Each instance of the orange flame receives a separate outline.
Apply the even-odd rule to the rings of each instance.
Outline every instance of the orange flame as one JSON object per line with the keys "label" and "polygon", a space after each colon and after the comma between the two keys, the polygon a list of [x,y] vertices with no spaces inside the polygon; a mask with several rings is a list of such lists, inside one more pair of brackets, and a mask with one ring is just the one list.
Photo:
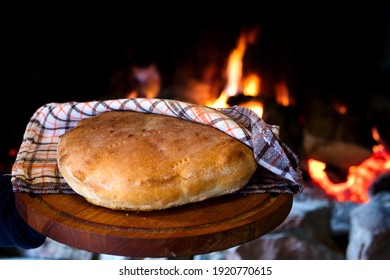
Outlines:
{"label": "orange flame", "polygon": [[325,163],[312,159],[308,159],[308,168],[309,174],[313,181],[319,185],[326,193],[341,202],[350,201],[360,203],[365,203],[369,201],[368,190],[376,177],[380,174],[387,170],[390,170],[390,156],[386,151],[383,145],[378,145],[373,148],[373,154],[357,166],[351,166],[348,171],[347,180],[341,183],[333,183],[328,177],[325,171],[326,165]]}
{"label": "orange flame", "polygon": [[244,85],[243,94],[247,96],[258,96],[261,89],[261,80],[259,76],[255,74],[252,73],[245,78],[243,83]]}
{"label": "orange flame", "polygon": [[214,101],[208,101],[206,102],[206,106],[209,106],[215,108],[227,108],[231,106],[227,103],[228,101],[228,95],[224,92],[222,92],[218,99],[217,99]]}
{"label": "orange flame", "polygon": [[245,53],[247,44],[246,33],[242,33],[239,38],[237,44],[236,48],[232,51],[228,58],[227,71],[227,84],[224,91],[229,97],[236,95],[239,91],[242,77],[243,65],[243,57]]}
{"label": "orange flame", "polygon": [[345,115],[347,113],[348,109],[346,105],[342,104],[334,104],[334,107],[337,113],[339,113],[341,115]]}
{"label": "orange flame", "polygon": [[[217,108],[225,108],[229,107],[228,101],[229,97],[235,96],[242,91],[243,94],[247,96],[256,96],[259,94],[261,86],[261,80],[259,76],[253,73],[243,78],[243,59],[246,49],[248,43],[253,43],[255,36],[256,29],[250,33],[242,32],[237,42],[236,48],[230,53],[227,64],[227,83],[219,98],[213,101],[207,101],[206,106]],[[258,101],[250,101],[250,102],[239,104],[242,106],[251,109],[261,117],[263,113],[263,104]]]}
{"label": "orange flame", "polygon": [[240,106],[250,109],[256,113],[260,118],[263,116],[264,108],[264,106],[262,102],[254,100],[249,101],[244,103],[241,103]]}
{"label": "orange flame", "polygon": [[290,96],[287,86],[287,84],[283,81],[281,82],[276,84],[275,87],[276,103],[283,106],[288,107],[290,104],[291,103]]}

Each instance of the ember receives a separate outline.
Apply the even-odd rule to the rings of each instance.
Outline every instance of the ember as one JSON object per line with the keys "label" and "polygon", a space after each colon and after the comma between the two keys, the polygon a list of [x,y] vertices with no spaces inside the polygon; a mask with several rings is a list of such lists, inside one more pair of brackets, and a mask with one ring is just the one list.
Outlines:
{"label": "ember", "polygon": [[308,159],[308,165],[309,173],[313,181],[319,185],[327,194],[335,198],[340,202],[349,201],[360,203],[365,203],[369,201],[369,193],[368,191],[372,183],[377,176],[390,169],[390,154],[387,153],[383,145],[378,145],[373,148],[373,154],[359,165],[350,167],[346,181],[341,183],[333,183],[329,178],[325,171],[326,167],[325,163],[312,159]]}

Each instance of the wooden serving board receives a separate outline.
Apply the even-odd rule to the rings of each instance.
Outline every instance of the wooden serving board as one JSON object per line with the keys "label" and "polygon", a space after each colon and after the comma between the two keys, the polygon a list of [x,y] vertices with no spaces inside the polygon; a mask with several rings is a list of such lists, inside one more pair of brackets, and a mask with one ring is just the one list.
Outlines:
{"label": "wooden serving board", "polygon": [[292,207],[292,195],[286,194],[273,195],[267,194],[253,194],[247,195],[231,194],[201,202],[186,205],[165,210],[146,212],[116,211],[93,205],[78,195],[63,195],[59,194],[37,195],[31,195],[27,193],[16,193],[16,202],[17,208],[24,220],[33,228],[42,234],[54,240],[72,247],[92,252],[132,257],[182,257],[208,253],[222,250],[248,242],[272,230],[285,220]]}

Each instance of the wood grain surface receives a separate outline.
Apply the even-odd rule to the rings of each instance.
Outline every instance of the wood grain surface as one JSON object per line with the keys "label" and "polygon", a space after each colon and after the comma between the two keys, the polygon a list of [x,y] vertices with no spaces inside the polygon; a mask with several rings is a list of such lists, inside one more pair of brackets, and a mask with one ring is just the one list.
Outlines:
{"label": "wood grain surface", "polygon": [[132,257],[183,257],[219,251],[248,242],[272,230],[285,220],[292,207],[292,195],[286,194],[273,195],[267,194],[254,194],[246,195],[232,194],[195,203],[160,211],[144,212],[118,211],[92,205],[79,195],[63,195],[59,194],[37,195],[31,195],[27,193],[16,193],[16,202],[17,208],[23,218],[34,229],[52,239],[72,247],[93,252]]}

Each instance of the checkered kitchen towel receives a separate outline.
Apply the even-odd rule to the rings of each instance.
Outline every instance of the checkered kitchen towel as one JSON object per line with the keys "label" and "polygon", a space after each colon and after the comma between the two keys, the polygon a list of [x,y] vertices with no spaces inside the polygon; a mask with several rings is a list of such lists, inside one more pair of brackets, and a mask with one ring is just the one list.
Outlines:
{"label": "checkered kitchen towel", "polygon": [[57,103],[49,103],[39,108],[34,114],[27,125],[23,140],[12,169],[12,180],[14,191],[41,194],[55,193],[74,194],[73,190],[68,186],[58,169],[56,158],[57,143],[60,136],[73,127],[82,119],[90,117],[106,111],[119,110],[129,110],[148,113],[162,114],[202,123],[216,128],[234,137],[245,144],[253,148],[254,155],[259,165],[258,170],[246,187],[240,191],[248,193],[298,193],[303,190],[303,186],[298,159],[294,153],[276,137],[271,128],[251,110],[238,106],[228,108],[218,109],[167,99],[157,99],[135,98],[133,99],[121,99],[101,101]]}

